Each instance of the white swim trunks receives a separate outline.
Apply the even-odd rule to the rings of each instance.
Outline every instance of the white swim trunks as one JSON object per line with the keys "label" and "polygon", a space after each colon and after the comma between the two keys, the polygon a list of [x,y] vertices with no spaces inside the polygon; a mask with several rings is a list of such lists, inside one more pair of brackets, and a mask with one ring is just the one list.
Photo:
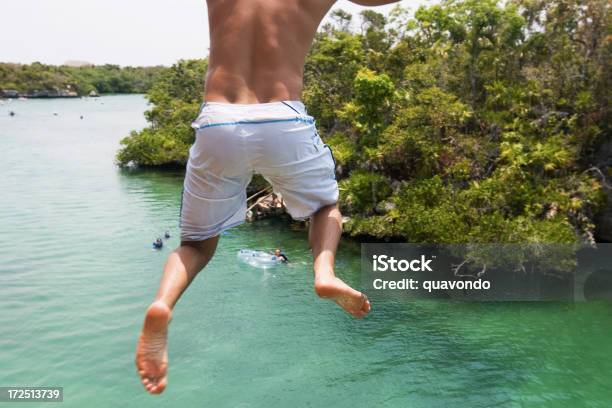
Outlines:
{"label": "white swim trunks", "polygon": [[221,231],[245,222],[247,206],[246,188],[255,172],[262,174],[273,187],[274,192],[281,193],[289,213],[295,219],[306,219],[323,207],[338,203],[338,187],[335,176],[335,162],[330,148],[323,143],[316,130],[314,119],[308,115],[302,103],[297,100],[258,104],[233,104],[210,102],[204,104],[197,119],[191,124],[196,130],[196,139],[190,150],[185,179],[181,207],[181,239],[187,241],[200,241],[218,235]]}

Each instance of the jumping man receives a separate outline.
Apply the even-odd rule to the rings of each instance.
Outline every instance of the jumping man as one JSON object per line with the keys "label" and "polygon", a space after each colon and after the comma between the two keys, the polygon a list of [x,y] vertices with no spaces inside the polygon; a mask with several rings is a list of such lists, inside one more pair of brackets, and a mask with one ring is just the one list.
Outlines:
{"label": "jumping man", "polygon": [[[310,219],[309,241],[314,261],[314,290],[318,296],[332,300],[354,317],[362,318],[370,312],[370,303],[363,294],[347,285],[334,275],[334,259],[342,228],[342,217],[337,205],[338,193],[333,155],[317,134],[313,119],[300,101],[305,60],[319,24],[336,0],[207,0],[211,43],[203,106],[198,117],[193,123],[197,138],[190,150],[183,190],[181,213],[181,244],[168,258],[155,300],[147,310],[136,353],[136,364],[144,387],[152,394],[160,394],[167,385],[167,330],[175,304],[197,274],[207,265],[214,253],[222,231],[244,222],[246,211],[246,188],[255,172],[263,175],[283,198],[288,211],[294,219]],[[376,6],[391,3],[399,0],[361,0],[352,2],[366,6]]]}

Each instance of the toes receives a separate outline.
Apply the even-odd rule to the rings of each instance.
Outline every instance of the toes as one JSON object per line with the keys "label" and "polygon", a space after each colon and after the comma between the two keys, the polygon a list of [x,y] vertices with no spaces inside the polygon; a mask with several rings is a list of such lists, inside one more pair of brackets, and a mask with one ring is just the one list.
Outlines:
{"label": "toes", "polygon": [[167,383],[165,377],[158,382],[156,384],[152,385],[150,389],[146,389],[152,394],[160,394],[165,390],[166,386]]}
{"label": "toes", "polygon": [[364,304],[362,309],[366,314],[370,312],[371,310],[371,305],[369,301],[370,300],[366,300],[366,302]]}
{"label": "toes", "polygon": [[371,308],[370,302],[369,301],[366,295],[362,293],[361,296],[362,302],[358,310],[353,310],[348,312],[352,315],[352,316],[358,319],[362,319],[363,318],[370,312]]}
{"label": "toes", "polygon": [[162,378],[156,377],[143,377],[141,380],[142,383],[147,392],[151,394],[160,394],[166,388],[167,382],[166,377]]}
{"label": "toes", "polygon": [[362,315],[362,317],[366,315],[370,312],[371,308],[371,305],[368,298],[365,294],[362,293],[362,297],[363,301],[361,307],[359,311]]}
{"label": "toes", "polygon": [[143,385],[147,392],[152,393],[155,387],[155,384],[153,380],[152,379],[144,378],[141,381]]}
{"label": "toes", "polygon": [[158,394],[164,391],[166,387],[167,383],[167,379],[164,377],[158,382],[156,392],[154,392]]}

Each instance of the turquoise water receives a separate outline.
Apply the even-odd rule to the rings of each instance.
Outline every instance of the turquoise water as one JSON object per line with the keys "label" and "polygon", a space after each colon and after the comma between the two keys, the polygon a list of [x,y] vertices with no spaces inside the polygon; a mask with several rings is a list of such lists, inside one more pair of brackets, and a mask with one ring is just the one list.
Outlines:
{"label": "turquoise water", "polygon": [[[607,303],[565,304],[468,304],[444,301],[376,302],[371,317],[355,322],[335,306],[314,297],[305,232],[291,229],[281,222],[268,221],[243,225],[223,235],[218,253],[177,306],[171,326],[169,388],[160,398],[147,395],[142,389],[133,364],[133,354],[144,311],[154,295],[165,258],[176,241],[181,182],[180,174],[119,171],[112,162],[121,137],[146,124],[142,115],[147,103],[141,96],[116,96],[85,100],[14,101],[0,106],[1,196],[0,219],[0,386],[64,386],[64,406],[75,407],[324,407],[609,407],[612,403],[612,306]],[[282,245],[294,263],[264,273],[237,263],[236,252],[242,247],[270,249]],[[353,285],[359,286],[359,246],[346,242],[339,251],[338,274]],[[151,242],[167,229],[173,235],[168,245],[160,252],[151,249]]]}

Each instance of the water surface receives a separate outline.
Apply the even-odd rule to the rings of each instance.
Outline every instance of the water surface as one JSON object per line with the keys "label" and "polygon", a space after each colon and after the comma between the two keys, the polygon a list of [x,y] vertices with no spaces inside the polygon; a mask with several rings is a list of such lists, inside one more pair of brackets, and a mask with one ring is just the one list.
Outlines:
{"label": "water surface", "polygon": [[[0,192],[0,386],[63,385],[65,407],[287,407],[324,407],[609,407],[612,403],[612,309],[608,303],[568,304],[467,304],[447,301],[379,302],[368,319],[356,322],[334,306],[313,296],[311,266],[304,232],[290,229],[284,222],[268,221],[242,225],[223,235],[218,253],[177,306],[171,326],[169,388],[160,398],[144,394],[132,361],[144,310],[154,295],[164,262],[172,246],[177,245],[181,174],[119,171],[113,162],[120,138],[145,125],[146,100],[141,96],[114,96],[95,99],[13,101],[0,106]],[[270,249],[281,245],[293,261],[292,265],[265,272],[239,264],[235,253],[242,248]],[[359,286],[359,245],[345,242],[339,251],[338,274],[352,284]],[[167,229],[173,236],[162,251],[151,250],[151,242]]]}

